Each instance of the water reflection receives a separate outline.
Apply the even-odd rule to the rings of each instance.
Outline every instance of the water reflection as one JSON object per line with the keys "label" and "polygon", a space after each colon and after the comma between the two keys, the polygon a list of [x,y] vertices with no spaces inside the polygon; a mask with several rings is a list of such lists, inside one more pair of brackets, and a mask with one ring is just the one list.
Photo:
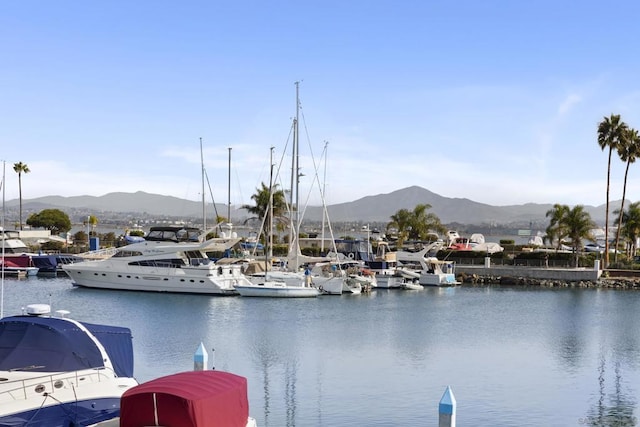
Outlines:
{"label": "water reflection", "polygon": [[586,417],[579,419],[583,424],[596,427],[611,426],[637,426],[637,419],[634,414],[634,410],[636,403],[631,397],[631,393],[627,394],[623,388],[622,372],[620,362],[616,360],[612,362],[614,372],[613,383],[613,392],[607,392],[607,370],[606,351],[602,348],[598,368],[598,394],[593,406],[590,408]]}

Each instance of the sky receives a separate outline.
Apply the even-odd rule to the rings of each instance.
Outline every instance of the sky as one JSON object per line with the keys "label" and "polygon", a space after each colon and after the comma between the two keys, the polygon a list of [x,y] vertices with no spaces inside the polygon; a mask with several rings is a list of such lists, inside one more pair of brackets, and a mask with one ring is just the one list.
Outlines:
{"label": "sky", "polygon": [[[300,202],[315,205],[342,203],[418,185],[444,197],[461,198],[499,206],[535,203],[598,205],[606,203],[607,155],[597,144],[597,126],[607,115],[618,114],[631,127],[640,129],[639,2],[474,0],[454,1],[232,1],[44,1],[20,0],[0,4],[0,159],[4,166],[4,197],[7,201],[19,198],[18,174],[12,168],[17,161],[26,164],[31,172],[22,175],[22,200],[52,195],[73,196],[141,191],[193,200],[205,199],[216,203],[249,204],[257,188],[271,180],[283,189],[291,188],[292,122],[296,114],[296,81],[299,89],[299,122]],[[614,151],[611,170],[611,200],[621,199],[625,167]],[[640,195],[640,161],[630,166],[626,199],[636,202]]]}

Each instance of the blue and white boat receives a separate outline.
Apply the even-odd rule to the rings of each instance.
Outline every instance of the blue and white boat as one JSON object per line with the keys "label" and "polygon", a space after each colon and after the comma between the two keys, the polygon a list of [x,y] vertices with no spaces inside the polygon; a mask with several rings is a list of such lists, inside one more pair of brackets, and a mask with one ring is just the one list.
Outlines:
{"label": "blue and white boat", "polygon": [[[0,319],[0,426],[61,427],[90,425],[117,417],[120,413],[120,398],[125,391],[138,384],[133,375],[133,356],[132,337],[130,328],[84,323],[65,317],[51,317],[49,305],[44,304],[34,304],[27,307],[25,314]],[[57,311],[58,316],[67,315],[67,311]]]}

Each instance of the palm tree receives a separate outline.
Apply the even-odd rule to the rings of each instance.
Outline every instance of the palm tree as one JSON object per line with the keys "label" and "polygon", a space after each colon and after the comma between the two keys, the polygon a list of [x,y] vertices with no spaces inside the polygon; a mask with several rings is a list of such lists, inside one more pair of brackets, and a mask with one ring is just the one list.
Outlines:
{"label": "palm tree", "polygon": [[608,267],[609,253],[608,249],[609,245],[608,240],[609,212],[610,175],[612,150],[615,148],[617,149],[625,135],[627,127],[625,123],[620,120],[620,115],[611,114],[611,117],[604,117],[603,121],[598,124],[598,143],[602,150],[609,149],[607,175],[606,198],[605,229],[605,252],[604,267]]}
{"label": "palm tree", "polygon": [[19,229],[21,230],[23,229],[22,222],[22,196],[21,177],[22,173],[29,173],[30,171],[27,165],[21,162],[13,164],[13,168],[16,173],[18,173],[19,181]]}
{"label": "palm tree", "polygon": [[[621,144],[618,148],[618,155],[622,161],[626,162],[622,199],[620,208],[620,212],[624,212],[624,205],[626,194],[626,189],[628,173],[630,164],[635,162],[638,155],[640,155],[640,137],[637,130],[629,127],[626,132]],[[622,225],[622,219],[623,215],[619,215],[618,220],[618,226],[616,232],[615,248],[614,257],[614,261],[617,261],[617,250],[619,243],[620,232]]]}
{"label": "palm tree", "polygon": [[401,250],[404,242],[408,239],[412,224],[412,214],[409,210],[405,209],[400,209],[394,214],[390,216],[391,221],[387,224],[386,229],[388,230],[394,227],[397,231],[397,241],[396,246],[398,250]]}
{"label": "palm tree", "polygon": [[578,267],[579,254],[583,246],[583,240],[595,240],[592,234],[592,230],[595,226],[595,225],[588,212],[585,211],[583,205],[577,205],[568,211],[567,211],[562,222],[567,236],[571,241],[572,248],[574,253],[575,267]]}
{"label": "palm tree", "polygon": [[565,218],[570,209],[567,205],[555,204],[552,209],[546,212],[546,217],[551,218],[548,227],[546,228],[544,240],[548,241],[548,243],[552,244],[556,241],[556,251],[559,250],[563,240],[567,235],[565,228]]}
{"label": "palm tree", "polygon": [[626,212],[622,212],[621,217],[622,215],[623,231],[622,229],[623,234],[627,239],[628,243],[629,255],[633,257],[636,253],[637,248],[636,243],[640,237],[640,202],[636,202],[630,204]]}
{"label": "palm tree", "polygon": [[[252,220],[264,220],[264,224],[270,224],[270,211],[269,207],[270,199],[270,187],[264,183],[261,183],[261,187],[256,189],[256,192],[250,197],[255,203],[255,205],[243,205],[240,209],[244,209],[253,216],[244,221],[245,224]],[[287,211],[287,205],[284,191],[278,189],[276,183],[273,187],[272,205],[273,220],[279,223],[286,223],[288,220],[285,215]],[[268,235],[272,235],[272,230],[267,230]]]}
{"label": "palm tree", "polygon": [[435,214],[427,212],[432,206],[428,204],[419,204],[415,206],[413,211],[402,209],[398,210],[395,214],[390,217],[391,221],[386,226],[387,230],[394,228],[397,230],[397,249],[400,250],[405,241],[409,239],[426,240],[431,232],[442,233],[446,232],[446,228],[441,224],[440,220]]}
{"label": "palm tree", "polygon": [[440,233],[446,233],[446,228],[441,223],[440,219],[433,213],[426,212],[432,207],[428,204],[418,204],[411,213],[411,228],[409,234],[409,238],[420,240],[426,240],[431,232]]}

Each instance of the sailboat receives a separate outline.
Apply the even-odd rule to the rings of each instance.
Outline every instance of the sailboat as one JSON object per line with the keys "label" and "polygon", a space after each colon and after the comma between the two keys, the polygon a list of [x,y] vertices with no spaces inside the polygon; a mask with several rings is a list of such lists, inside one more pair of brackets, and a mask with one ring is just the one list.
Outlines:
{"label": "sailboat", "polygon": [[[249,284],[237,285],[235,287],[236,291],[243,297],[283,297],[287,298],[316,297],[321,294],[319,288],[313,286],[311,279],[310,271],[307,270],[301,275],[296,272],[286,274],[290,272],[270,272],[265,267],[265,273],[261,280],[255,281]],[[273,214],[273,161],[272,157],[273,149],[271,147],[270,165],[269,208],[270,211],[269,218],[272,222]],[[269,257],[271,245],[271,236],[272,224],[270,224],[267,238],[269,247],[265,254],[266,258],[265,263],[267,266],[271,264]],[[297,146],[298,142],[297,135],[297,116],[294,122],[294,153],[297,153]],[[298,109],[298,85],[296,82],[296,104]],[[280,277],[275,279],[272,274],[282,273]],[[294,174],[298,169],[294,168]],[[298,242],[297,237],[294,241]]]}

